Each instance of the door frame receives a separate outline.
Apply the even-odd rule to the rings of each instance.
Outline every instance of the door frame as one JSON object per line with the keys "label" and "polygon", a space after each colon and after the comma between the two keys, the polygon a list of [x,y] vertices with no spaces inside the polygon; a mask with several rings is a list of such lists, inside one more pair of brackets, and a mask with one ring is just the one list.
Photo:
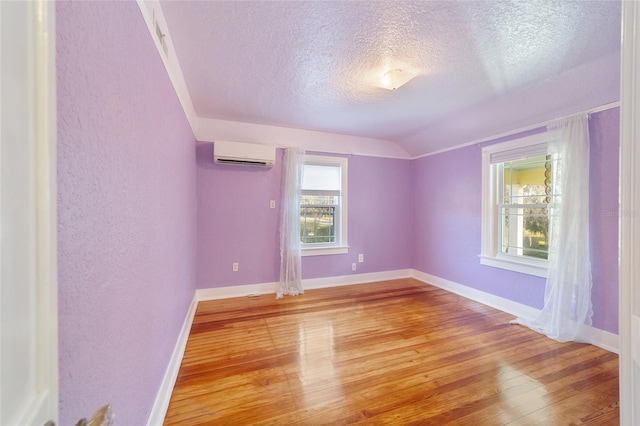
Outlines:
{"label": "door frame", "polygon": [[635,1],[622,1],[622,35],[621,90],[620,186],[619,245],[620,249],[619,316],[620,359],[620,421],[622,425],[640,424],[640,255],[640,119],[640,79],[638,75],[640,71],[640,3]]}
{"label": "door frame", "polygon": [[37,231],[36,235],[37,245],[38,307],[42,314],[38,319],[38,337],[45,349],[38,357],[39,378],[41,387],[49,392],[46,411],[50,420],[58,424],[59,416],[58,318],[57,195],[57,103],[55,2],[44,0],[36,0],[33,5],[36,106],[36,158],[37,170],[36,177]]}
{"label": "door frame", "polygon": [[[29,263],[34,265],[34,287],[35,293],[30,301],[35,310],[35,325],[33,338],[35,343],[34,365],[35,391],[15,415],[16,424],[43,424],[48,421],[58,424],[59,413],[58,326],[57,243],[57,211],[56,170],[57,158],[56,149],[57,137],[56,58],[55,3],[44,0],[25,2],[27,21],[24,25],[9,25],[8,32],[21,31],[28,41],[27,55],[29,59],[29,73],[27,83],[30,89],[27,93],[32,93],[32,106],[28,111],[28,118],[33,124],[33,149],[28,160],[33,171],[34,192],[30,209],[35,210],[29,213],[35,218],[34,251]],[[12,13],[5,8],[0,3],[0,13]],[[3,282],[1,286],[12,285],[12,282]],[[5,22],[11,22],[11,14]]]}

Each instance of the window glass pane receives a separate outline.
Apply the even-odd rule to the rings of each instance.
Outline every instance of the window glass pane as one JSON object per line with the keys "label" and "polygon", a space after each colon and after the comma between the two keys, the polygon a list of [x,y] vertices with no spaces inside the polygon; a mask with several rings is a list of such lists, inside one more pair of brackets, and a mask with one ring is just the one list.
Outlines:
{"label": "window glass pane", "polygon": [[337,157],[305,156],[305,163],[303,169],[300,208],[300,240],[304,249],[333,248],[347,246],[346,225],[346,195],[343,190],[346,183],[346,175],[347,159]]}
{"label": "window glass pane", "polygon": [[302,190],[328,190],[341,191],[341,167],[338,165],[323,165],[305,164],[304,169],[302,183]]}
{"label": "window glass pane", "polygon": [[310,196],[304,195],[301,197],[300,216],[301,227],[300,230],[300,236],[302,244],[324,244],[336,242],[336,214],[339,201],[339,197],[335,196]]}
{"label": "window glass pane", "polygon": [[501,252],[507,254],[548,259],[548,210],[547,206],[552,197],[551,174],[552,162],[549,156],[538,156],[530,158],[502,163],[502,172],[503,182],[501,199],[503,200],[500,210],[501,236]]}
{"label": "window glass pane", "polygon": [[503,231],[501,249],[501,253],[516,255],[533,257],[547,259],[548,245],[548,208],[523,208],[503,207],[502,212],[502,223]]}

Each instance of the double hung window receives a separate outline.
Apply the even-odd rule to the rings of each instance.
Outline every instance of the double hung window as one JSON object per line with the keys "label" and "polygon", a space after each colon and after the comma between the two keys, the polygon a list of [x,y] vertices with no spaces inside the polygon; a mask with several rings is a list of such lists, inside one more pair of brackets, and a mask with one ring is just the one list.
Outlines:
{"label": "double hung window", "polygon": [[347,182],[347,159],[340,157],[330,157],[305,155],[304,160],[301,195],[300,212],[300,240],[302,245],[303,255],[334,254],[347,252],[347,198],[346,194]]}
{"label": "double hung window", "polygon": [[500,144],[488,146],[483,149],[483,189],[482,244],[481,263],[487,265],[540,276],[546,276],[548,252],[549,220],[549,207],[554,197],[553,190],[554,159],[547,152],[547,134],[544,133]]}

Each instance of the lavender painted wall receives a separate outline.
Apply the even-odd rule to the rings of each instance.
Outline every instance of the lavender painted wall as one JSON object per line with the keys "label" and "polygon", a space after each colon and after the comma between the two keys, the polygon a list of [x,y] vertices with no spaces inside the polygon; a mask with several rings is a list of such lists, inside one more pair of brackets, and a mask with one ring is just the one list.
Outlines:
{"label": "lavender painted wall", "polygon": [[490,293],[536,307],[541,307],[544,295],[538,291],[544,288],[544,279],[480,265],[478,256],[480,251],[481,209],[481,147],[475,145],[419,159],[413,161],[414,203],[413,267],[418,270]]}
{"label": "lavender painted wall", "polygon": [[[137,6],[131,2],[57,2],[59,277],[60,380],[61,425],[73,423],[109,401],[114,405],[119,424],[143,424],[147,419],[195,287],[204,288],[276,281],[279,267],[278,214],[281,198],[281,151],[276,167],[267,170],[213,165],[211,143],[198,144],[194,163],[194,138]],[[542,306],[544,280],[480,265],[477,258],[480,248],[480,147],[474,146],[414,161],[349,156],[349,255],[304,257],[303,278],[318,278],[352,274],[351,265],[362,252],[366,257],[356,273],[414,268],[535,307]],[[594,265],[594,326],[617,333],[617,189],[618,109],[592,116],[591,210]],[[239,272],[230,271],[233,261],[241,263]],[[269,209],[270,199],[276,200],[277,209]]]}
{"label": "lavender painted wall", "polygon": [[619,291],[618,258],[619,184],[619,129],[620,109],[616,108],[591,115],[589,125],[591,146],[590,157],[590,203],[592,276],[593,280],[592,299],[594,313],[593,322],[596,327],[618,334],[618,319],[619,315],[618,302]]}
{"label": "lavender painted wall", "polygon": [[[479,262],[481,225],[481,146],[473,145],[412,161],[412,177],[415,199],[414,204],[413,265],[415,269],[536,308],[541,308],[543,303],[545,279],[482,265]],[[591,115],[590,130],[592,151],[591,170],[591,221],[592,241],[594,326],[617,334],[618,303],[617,270],[617,218],[605,213],[610,211],[617,212],[618,166],[618,130],[619,110],[615,109]],[[504,138],[489,143],[502,142]]]}
{"label": "lavender painted wall", "polygon": [[113,403],[118,425],[144,425],[150,412],[195,289],[195,260],[196,242],[195,223],[196,201],[195,140],[136,2],[57,2],[58,134],[58,201],[60,424],[73,424],[106,403]]}
{"label": "lavender painted wall", "polygon": [[[198,257],[197,280],[199,288],[204,288],[272,282],[279,280],[279,210],[281,203],[281,182],[282,150],[278,151],[277,164],[271,169],[215,165],[212,158],[213,143],[199,143],[197,149],[198,179]],[[410,161],[359,156],[349,156],[348,175],[349,243],[349,254],[305,257],[302,262],[303,278],[316,278],[410,268],[411,263],[411,237],[408,225],[411,221],[412,209],[408,207],[411,201]],[[359,253],[365,254],[365,263],[359,263],[357,272],[352,272],[351,263],[357,262]],[[240,263],[239,272],[232,272],[232,262]],[[269,202],[276,199],[276,209],[269,209]]]}
{"label": "lavender painted wall", "polygon": [[[411,174],[411,162],[407,160],[350,155],[348,166],[348,232],[349,254],[304,257],[302,263],[303,278],[318,278],[404,269],[411,267],[411,231],[409,226],[412,221]],[[358,257],[360,253],[364,254],[364,263],[358,263]],[[357,263],[356,273],[351,270],[352,263]]]}
{"label": "lavender painted wall", "polygon": [[[269,169],[265,168],[213,164],[213,143],[199,143],[197,147],[197,176],[198,212],[197,216],[198,244],[197,278],[198,288],[219,287],[270,282],[276,281],[279,275],[279,259],[278,214],[280,203],[280,182],[282,158],[279,150],[275,166]],[[239,262],[239,269],[236,273],[231,270],[233,262]],[[270,200],[276,200],[276,209],[270,209],[269,204]]]}

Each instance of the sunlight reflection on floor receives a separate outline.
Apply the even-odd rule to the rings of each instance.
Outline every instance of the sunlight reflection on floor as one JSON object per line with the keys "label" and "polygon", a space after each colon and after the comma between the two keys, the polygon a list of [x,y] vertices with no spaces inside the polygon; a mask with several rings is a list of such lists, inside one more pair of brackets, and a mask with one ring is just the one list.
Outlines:
{"label": "sunlight reflection on floor", "polygon": [[299,345],[299,378],[303,391],[305,403],[317,402],[317,393],[321,391],[325,398],[330,401],[337,397],[342,397],[342,390],[341,381],[335,367],[334,338],[334,331],[332,321],[323,318],[304,322],[298,325]]}

